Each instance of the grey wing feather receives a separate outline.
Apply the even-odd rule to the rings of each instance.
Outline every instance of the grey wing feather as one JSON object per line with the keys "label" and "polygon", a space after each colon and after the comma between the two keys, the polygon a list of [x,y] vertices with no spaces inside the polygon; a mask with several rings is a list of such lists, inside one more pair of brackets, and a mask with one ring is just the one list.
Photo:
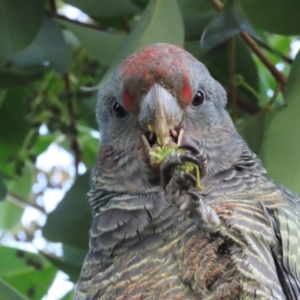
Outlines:
{"label": "grey wing feather", "polygon": [[299,197],[283,187],[279,185],[278,186],[290,206],[284,207],[279,207],[271,213],[274,229],[281,242],[282,248],[282,252],[277,249],[273,249],[273,254],[277,269],[278,274],[288,299],[295,300],[300,298],[300,201]]}

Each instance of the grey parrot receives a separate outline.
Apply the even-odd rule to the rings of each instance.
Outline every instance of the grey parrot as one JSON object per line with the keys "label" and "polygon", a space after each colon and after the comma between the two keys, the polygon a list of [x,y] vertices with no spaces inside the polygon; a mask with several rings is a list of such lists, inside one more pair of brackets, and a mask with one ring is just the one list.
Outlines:
{"label": "grey parrot", "polygon": [[[74,297],[79,300],[114,299],[120,300],[157,299],[203,299],[207,300],[230,299],[300,299],[300,211],[299,196],[269,179],[260,161],[238,133],[225,108],[227,101],[226,93],[220,84],[211,77],[206,67],[184,49],[170,44],[158,43],[146,47],[127,57],[99,91],[96,112],[101,134],[101,144],[91,181],[89,197],[93,218],[90,234],[89,251],[84,261]],[[159,150],[166,155],[159,161],[153,159]]]}

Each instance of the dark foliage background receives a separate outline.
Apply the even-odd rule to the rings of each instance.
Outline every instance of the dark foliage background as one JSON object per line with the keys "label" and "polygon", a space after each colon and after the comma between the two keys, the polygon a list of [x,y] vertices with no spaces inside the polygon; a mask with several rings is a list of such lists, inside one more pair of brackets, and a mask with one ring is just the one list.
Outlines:
{"label": "dark foliage background", "polygon": [[[262,160],[272,178],[300,194],[300,54],[295,56],[295,48],[299,48],[300,20],[299,16],[300,4],[299,0],[139,0],[31,0],[0,0],[0,274],[0,299],[53,299],[51,295],[46,296],[59,269],[65,272],[71,282],[76,282],[88,244],[88,233],[91,217],[86,195],[88,188],[89,171],[93,165],[99,145],[95,117],[96,91],[125,57],[145,45],[157,42],[167,42],[181,45],[206,65],[212,74],[228,90],[229,100],[228,109],[240,132]],[[48,151],[52,147],[65,150],[64,155],[69,163],[62,165],[58,156]],[[44,159],[52,162],[52,167],[47,169],[40,163]],[[60,299],[72,299],[72,290]],[[75,20],[70,17],[75,11],[78,15]],[[62,194],[64,199],[55,206]]]}

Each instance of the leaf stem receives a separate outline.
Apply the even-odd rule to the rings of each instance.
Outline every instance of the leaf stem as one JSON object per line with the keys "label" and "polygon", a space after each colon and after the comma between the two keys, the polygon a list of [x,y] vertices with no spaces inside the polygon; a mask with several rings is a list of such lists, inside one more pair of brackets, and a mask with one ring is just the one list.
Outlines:
{"label": "leaf stem", "polygon": [[10,193],[7,195],[7,199],[19,206],[23,208],[24,208],[28,206],[33,208],[41,212],[41,213],[46,215],[47,213],[43,207],[38,205],[37,204],[28,202],[23,199],[22,199],[16,195],[12,193]]}

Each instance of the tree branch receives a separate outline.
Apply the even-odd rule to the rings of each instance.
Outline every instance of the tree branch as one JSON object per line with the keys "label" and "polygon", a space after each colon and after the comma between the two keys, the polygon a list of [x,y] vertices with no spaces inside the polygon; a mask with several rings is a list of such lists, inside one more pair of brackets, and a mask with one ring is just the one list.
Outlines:
{"label": "tree branch", "polygon": [[73,99],[71,91],[71,87],[69,75],[67,72],[64,76],[65,85],[67,98],[67,105],[70,118],[71,139],[71,149],[73,150],[75,158],[75,164],[76,176],[78,176],[78,166],[80,162],[81,154],[79,144],[76,137],[77,133],[76,122],[76,117]]}
{"label": "tree branch", "polygon": [[28,207],[28,206],[33,208],[41,212],[41,213],[46,215],[47,214],[44,208],[34,203],[31,203],[26,201],[22,199],[16,195],[12,193],[9,193],[8,195],[8,199],[12,202],[21,207],[24,208]]}
{"label": "tree branch", "polygon": [[[248,46],[256,55],[268,69],[273,76],[280,85],[281,87],[281,91],[284,91],[286,85],[287,79],[285,75],[279,71],[277,69],[268,58],[261,50],[258,46],[254,40],[249,34],[245,32],[241,32],[240,35],[241,37]],[[216,10],[220,11],[225,6],[219,1],[221,0],[210,0],[210,1],[215,8]]]}

